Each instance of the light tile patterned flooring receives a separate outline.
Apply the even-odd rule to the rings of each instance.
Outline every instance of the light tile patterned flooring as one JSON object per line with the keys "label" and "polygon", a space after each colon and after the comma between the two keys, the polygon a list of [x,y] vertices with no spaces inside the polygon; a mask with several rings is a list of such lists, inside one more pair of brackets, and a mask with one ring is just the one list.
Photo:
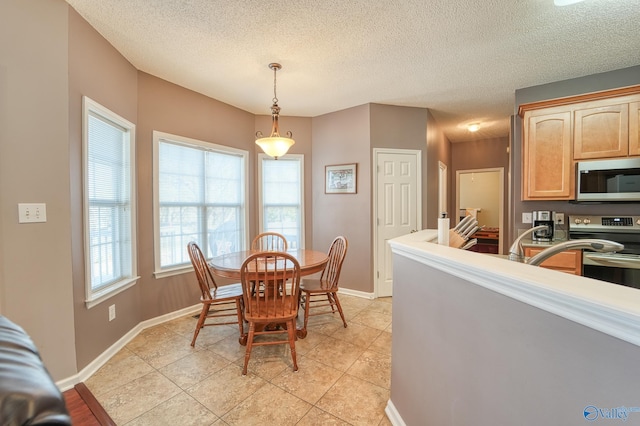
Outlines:
{"label": "light tile patterned flooring", "polygon": [[200,332],[195,349],[190,344],[196,320],[190,315],[144,330],[130,342],[89,379],[85,383],[117,424],[130,426],[165,425],[391,425],[384,412],[390,393],[391,340],[391,298],[371,300],[340,295],[348,326],[344,328],[338,314],[311,317],[307,337],[296,342],[299,371],[293,373],[289,345],[254,347],[246,376],[241,376],[245,347],[239,345],[237,327],[227,326],[206,327]]}

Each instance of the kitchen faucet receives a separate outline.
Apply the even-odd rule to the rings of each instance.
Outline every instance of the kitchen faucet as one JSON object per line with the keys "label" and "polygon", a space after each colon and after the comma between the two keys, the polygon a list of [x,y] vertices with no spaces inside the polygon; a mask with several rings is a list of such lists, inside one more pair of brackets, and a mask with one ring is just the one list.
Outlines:
{"label": "kitchen faucet", "polygon": [[527,260],[526,263],[531,265],[538,266],[545,260],[550,257],[565,250],[574,249],[586,249],[598,252],[616,252],[624,249],[624,245],[613,241],[598,239],[578,239],[574,240],[570,240],[559,243],[553,246],[549,247]]}
{"label": "kitchen faucet", "polygon": [[548,229],[548,225],[539,225],[529,229],[521,234],[512,244],[509,250],[509,255],[508,259],[512,261],[523,263],[525,262],[524,250],[522,244],[522,239],[527,236],[538,230]]}
{"label": "kitchen faucet", "polygon": [[524,254],[524,250],[522,244],[522,239],[537,230],[546,229],[548,225],[540,225],[531,228],[521,234],[512,244],[509,250],[509,260],[536,266],[540,265],[543,261],[552,256],[565,250],[574,249],[586,249],[601,252],[614,252],[624,250],[624,245],[613,241],[598,239],[584,239],[570,240],[559,243],[545,249],[539,253],[526,260]]}

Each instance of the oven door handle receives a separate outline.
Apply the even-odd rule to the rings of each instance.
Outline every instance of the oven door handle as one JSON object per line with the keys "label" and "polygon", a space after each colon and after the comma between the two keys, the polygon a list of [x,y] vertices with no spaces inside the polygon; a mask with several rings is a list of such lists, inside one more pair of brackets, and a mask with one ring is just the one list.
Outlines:
{"label": "oven door handle", "polygon": [[636,257],[618,256],[609,254],[591,253],[584,252],[583,263],[588,265],[607,266],[635,269],[640,269],[640,258]]}

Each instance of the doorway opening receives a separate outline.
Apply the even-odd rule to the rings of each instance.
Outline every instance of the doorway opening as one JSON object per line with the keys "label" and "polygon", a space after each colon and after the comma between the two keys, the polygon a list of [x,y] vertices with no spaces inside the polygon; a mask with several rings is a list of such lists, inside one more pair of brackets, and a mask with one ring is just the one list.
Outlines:
{"label": "doorway opening", "polygon": [[504,253],[504,232],[505,228],[504,217],[504,168],[490,168],[488,169],[460,170],[456,171],[456,223],[469,214],[477,218],[479,226],[484,227],[473,236],[479,240],[472,250],[487,253]]}

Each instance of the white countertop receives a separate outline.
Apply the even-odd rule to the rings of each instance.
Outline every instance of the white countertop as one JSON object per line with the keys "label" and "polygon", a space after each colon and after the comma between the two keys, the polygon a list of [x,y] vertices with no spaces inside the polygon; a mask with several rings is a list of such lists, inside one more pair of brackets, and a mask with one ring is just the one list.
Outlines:
{"label": "white countertop", "polygon": [[401,255],[436,268],[507,296],[634,344],[640,347],[640,290],[507,260],[503,258],[439,245],[428,241],[433,240],[437,235],[437,230],[424,230],[393,239],[389,242],[395,255]]}

